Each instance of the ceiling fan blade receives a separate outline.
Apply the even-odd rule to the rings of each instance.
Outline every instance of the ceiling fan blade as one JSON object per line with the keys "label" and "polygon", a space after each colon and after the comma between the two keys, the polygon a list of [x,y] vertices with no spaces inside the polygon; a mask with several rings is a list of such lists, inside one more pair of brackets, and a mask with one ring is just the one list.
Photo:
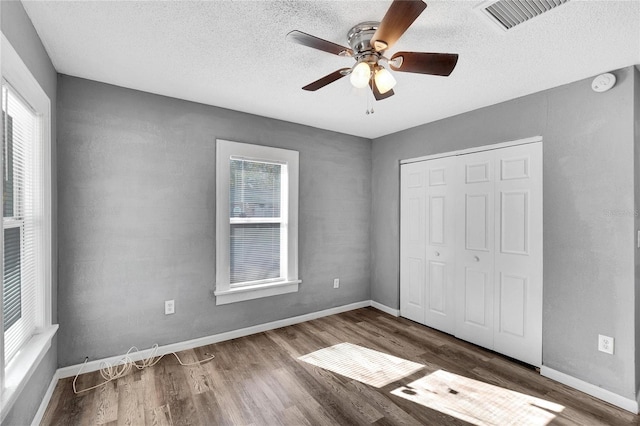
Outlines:
{"label": "ceiling fan blade", "polygon": [[383,94],[379,92],[379,91],[374,79],[373,78],[369,81],[369,85],[372,91],[374,96],[377,101],[381,100],[386,99],[394,95],[394,93],[393,89],[391,89]]}
{"label": "ceiling fan blade", "polygon": [[311,35],[297,30],[293,30],[287,34],[286,39],[292,42],[340,56],[352,56],[353,52],[352,50],[348,48]]}
{"label": "ceiling fan blade", "polygon": [[410,52],[396,52],[388,62],[391,69],[396,71],[416,73],[445,76],[449,76],[457,64],[458,58],[458,54],[440,53]]}
{"label": "ceiling fan blade", "polygon": [[347,75],[346,71],[350,71],[350,68],[342,68],[315,81],[307,85],[302,88],[304,90],[311,91],[315,91]]}
{"label": "ceiling fan blade", "polygon": [[391,47],[404,33],[428,5],[423,0],[394,0],[384,17],[370,42],[372,47],[377,51],[385,50]]}

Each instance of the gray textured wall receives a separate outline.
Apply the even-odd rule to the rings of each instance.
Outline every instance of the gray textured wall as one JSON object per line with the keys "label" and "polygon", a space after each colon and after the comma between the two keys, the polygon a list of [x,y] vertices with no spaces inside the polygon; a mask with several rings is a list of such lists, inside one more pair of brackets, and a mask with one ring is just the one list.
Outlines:
{"label": "gray textured wall", "polygon": [[[372,299],[396,309],[399,305],[399,160],[539,135],[543,135],[544,165],[544,294],[543,363],[547,366],[635,400],[635,381],[634,246],[634,214],[608,215],[609,210],[634,211],[633,67],[615,72],[619,83],[607,93],[595,93],[590,89],[591,78],[397,133],[373,141],[372,192]],[[616,340],[616,354],[612,356],[597,351],[597,334],[613,336]]]}
{"label": "gray textured wall", "polygon": [[[52,226],[53,259],[52,270],[54,271],[52,284],[53,322],[56,323],[57,301],[57,276],[55,272],[57,268],[56,243],[57,239],[56,226],[56,207],[57,203],[56,190],[56,84],[57,74],[35,30],[22,5],[19,1],[1,1],[1,30],[47,94],[51,101],[52,133],[52,172],[51,181],[53,186],[52,207]],[[18,401],[7,415],[3,424],[12,425],[20,425],[29,424],[35,414],[52,378],[57,366],[56,338],[52,345],[34,374],[18,397]]]}
{"label": "gray textured wall", "polygon": [[[95,359],[124,353],[133,345],[143,348],[186,340],[370,299],[370,270],[371,140],[336,133],[61,75],[58,80],[59,142],[59,365],[64,366],[81,362],[85,356]],[[302,282],[299,292],[216,307],[212,294],[215,278],[215,138],[294,149],[300,152],[299,273]],[[165,317],[163,300],[175,299],[176,313]],[[332,289],[333,277],[340,277],[340,289]]]}

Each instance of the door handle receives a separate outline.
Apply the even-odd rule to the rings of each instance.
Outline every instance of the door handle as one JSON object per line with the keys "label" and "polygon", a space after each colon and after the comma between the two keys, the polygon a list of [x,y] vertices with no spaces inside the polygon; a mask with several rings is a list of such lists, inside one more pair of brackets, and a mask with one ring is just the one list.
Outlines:
{"label": "door handle", "polygon": [[435,251],[435,255],[436,257],[440,256],[440,253],[437,251]]}
{"label": "door handle", "polygon": [[474,256],[474,260],[475,262],[479,262],[480,260],[481,259],[477,256]]}

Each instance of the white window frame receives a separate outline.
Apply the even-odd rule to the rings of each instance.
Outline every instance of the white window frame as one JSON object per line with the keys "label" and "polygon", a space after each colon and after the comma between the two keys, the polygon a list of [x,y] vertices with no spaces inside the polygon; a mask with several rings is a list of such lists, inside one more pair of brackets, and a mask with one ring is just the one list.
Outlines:
{"label": "white window frame", "polygon": [[[298,291],[301,282],[298,278],[298,219],[299,155],[297,151],[217,139],[216,144],[216,288],[214,293],[216,297],[216,305],[232,303],[259,298],[289,293]],[[230,218],[230,159],[243,159],[260,162],[280,164],[285,166],[282,178],[281,215],[279,219],[265,221],[269,223],[283,222],[281,236],[281,274],[280,278],[233,284],[230,283],[230,224],[241,223],[256,223],[261,221],[249,218]]]}
{"label": "white window frame", "polygon": [[[38,280],[36,295],[36,332],[9,364],[5,366],[4,357],[4,333],[0,333],[0,422],[2,422],[51,346],[51,342],[59,326],[52,324],[52,308],[51,285],[52,281],[51,200],[51,107],[49,98],[18,54],[2,33],[1,47],[2,55],[1,67],[2,81],[6,80],[37,113],[39,128],[38,136],[41,144],[42,168],[37,172],[42,186],[42,198],[38,201],[41,207],[40,215],[38,218],[40,235],[37,239],[40,265],[37,272]],[[4,233],[0,233],[0,263],[4,256],[3,250],[4,244],[3,239]],[[2,306],[2,291],[0,291],[0,306]],[[2,312],[0,308],[0,324],[2,324]],[[0,122],[0,131],[3,131]]]}

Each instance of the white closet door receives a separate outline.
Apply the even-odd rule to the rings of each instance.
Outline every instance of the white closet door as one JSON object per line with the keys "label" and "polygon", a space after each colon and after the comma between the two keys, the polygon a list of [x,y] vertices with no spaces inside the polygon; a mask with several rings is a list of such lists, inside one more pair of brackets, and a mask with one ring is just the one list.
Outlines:
{"label": "white closet door", "polygon": [[542,143],[530,143],[510,147],[407,164],[401,166],[401,315],[479,345],[540,367],[542,359]]}
{"label": "white closet door", "polygon": [[426,194],[426,172],[427,168],[424,162],[401,165],[401,211],[400,284],[400,315],[406,318],[424,324],[425,316],[425,283],[426,215],[425,204]]}
{"label": "white closet door", "polygon": [[455,215],[454,196],[455,168],[456,160],[454,156],[440,159],[426,161],[427,194],[426,203],[427,223],[426,234],[426,260],[425,293],[426,301],[425,324],[436,329],[453,334],[455,329],[455,316],[454,269],[455,251],[454,227]]}
{"label": "white closet door", "polygon": [[456,327],[455,336],[485,347],[493,348],[494,311],[494,178],[494,151],[487,151],[457,157],[458,171],[457,199],[456,220]]}
{"label": "white closet door", "polygon": [[494,337],[494,350],[533,365],[541,366],[542,356],[542,165],[542,143],[535,143],[511,147],[495,151],[496,183],[496,198],[495,203],[496,221],[495,234],[496,248],[495,252]]}

